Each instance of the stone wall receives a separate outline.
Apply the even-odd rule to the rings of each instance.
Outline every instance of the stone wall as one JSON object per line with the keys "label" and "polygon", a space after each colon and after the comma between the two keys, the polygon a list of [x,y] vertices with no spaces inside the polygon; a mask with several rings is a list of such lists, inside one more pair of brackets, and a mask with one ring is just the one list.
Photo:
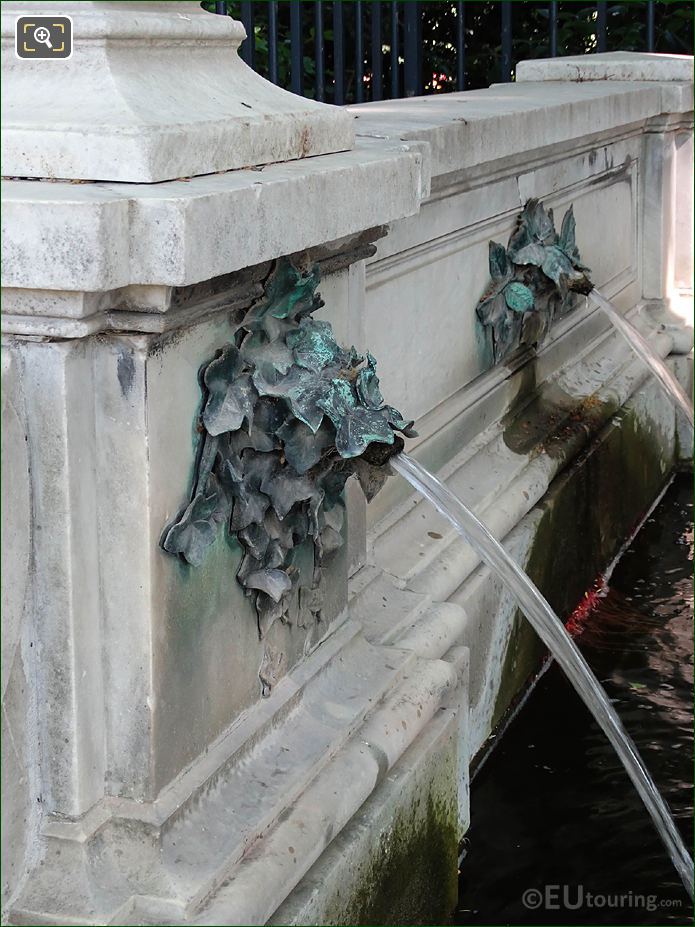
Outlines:
{"label": "stone wall", "polygon": [[[353,481],[347,485],[347,545],[330,560],[322,621],[303,613],[260,638],[251,604],[236,581],[239,547],[221,534],[202,568],[189,567],[160,549],[162,531],[184,504],[199,447],[200,372],[260,296],[277,257],[319,264],[325,308],[316,316],[332,321],[338,340],[377,355],[385,398],[418,420],[414,454],[447,477],[549,590],[563,579],[541,570],[553,489],[591,448],[614,447],[617,416],[635,431],[600,467],[625,468],[648,447],[649,473],[634,476],[634,505],[623,507],[585,582],[666,479],[687,431],[604,320],[582,305],[556,326],[541,350],[521,352],[508,365],[487,369],[480,352],[473,311],[487,281],[487,241],[505,240],[525,199],[536,195],[557,210],[575,204],[580,248],[598,284],[643,326],[663,355],[691,350],[679,313],[688,297],[687,202],[676,196],[688,167],[690,87],[682,62],[631,56],[615,81],[613,56],[594,56],[606,79],[578,83],[533,69],[530,81],[475,92],[333,110],[276,92],[237,61],[229,72],[221,46],[240,42],[239,26],[189,4],[64,4],[65,12],[83,17],[92,45],[77,46],[69,66],[75,88],[113,67],[112,96],[102,102],[106,136],[73,107],[68,140],[87,132],[91,156],[70,145],[56,154],[44,125],[21,109],[28,75],[13,58],[7,140],[17,176],[3,183],[3,573],[3,626],[5,918],[9,923],[304,923],[402,920],[404,899],[393,873],[408,862],[424,873],[442,869],[441,891],[428,899],[419,917],[451,904],[457,844],[468,824],[468,764],[535,667],[533,649],[520,640],[515,610],[469,549],[393,478],[368,507]],[[204,69],[222,69],[231,103],[183,98],[141,108],[135,124],[118,99],[133,92],[126,65],[151,41],[163,47],[156,69],[143,57],[138,79],[161,92],[169,45],[213,43],[213,58],[189,57],[191,87]],[[210,154],[193,140],[203,121],[227,140]],[[274,125],[271,137],[253,119],[240,130],[240,100]],[[189,177],[169,151],[173,111]],[[7,4],[2,40],[10,44],[17,4]],[[139,148],[131,173],[119,153],[126,142]]]}

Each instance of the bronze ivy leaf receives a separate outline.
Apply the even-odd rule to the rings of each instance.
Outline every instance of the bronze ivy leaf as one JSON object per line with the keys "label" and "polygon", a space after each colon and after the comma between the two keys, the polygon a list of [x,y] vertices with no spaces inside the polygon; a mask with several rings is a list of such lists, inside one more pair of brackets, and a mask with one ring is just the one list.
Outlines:
{"label": "bronze ivy leaf", "polygon": [[217,492],[208,493],[198,492],[190,503],[165,535],[162,546],[171,553],[183,555],[187,562],[194,566],[199,566],[203,561],[208,548],[214,542],[217,532],[217,524],[214,517],[218,502]]}
{"label": "bronze ivy leaf", "polygon": [[536,266],[541,266],[545,257],[545,249],[543,245],[534,238],[526,225],[521,225],[511,237],[508,248],[508,255],[512,262],[519,265],[532,264]]}
{"label": "bronze ivy leaf", "polygon": [[360,400],[367,409],[378,410],[383,409],[385,402],[379,387],[379,379],[376,373],[376,361],[372,355],[368,352],[367,357],[367,366],[360,371],[357,377],[356,384],[356,388],[357,394]]}
{"label": "bronze ivy leaf", "polygon": [[261,484],[261,489],[271,500],[274,509],[278,517],[283,520],[295,503],[309,499],[314,490],[311,480],[305,475],[299,475],[290,465],[276,469],[266,477]]}
{"label": "bronze ivy leaf", "polygon": [[244,482],[235,484],[234,493],[234,502],[231,519],[230,530],[238,531],[252,524],[262,523],[265,514],[270,504],[270,500],[263,493]]}
{"label": "bronze ivy leaf", "polygon": [[371,442],[393,444],[394,434],[386,418],[381,412],[368,409],[360,406],[350,384],[345,380],[337,378],[330,381],[330,387],[325,397],[319,400],[319,406],[324,410],[336,427],[336,448],[341,456],[347,458],[359,456]]}
{"label": "bronze ivy leaf", "polygon": [[559,284],[562,276],[571,277],[577,273],[574,269],[571,262],[564,252],[558,246],[551,246],[546,249],[546,254],[542,266],[542,270],[545,275],[555,283]]}
{"label": "bronze ivy leaf", "polygon": [[244,528],[239,531],[239,537],[243,544],[245,549],[256,559],[260,562],[265,556],[268,546],[270,538],[264,524],[253,523]]}
{"label": "bronze ivy leaf", "polygon": [[320,308],[322,302],[315,292],[318,281],[318,268],[314,267],[308,274],[303,274],[288,261],[278,261],[274,270],[267,282],[265,295],[252,306],[242,322],[242,327],[249,331],[265,331],[273,341],[284,326],[274,326],[274,320],[298,319],[302,315]]}
{"label": "bronze ivy leaf", "polygon": [[277,434],[282,439],[284,446],[284,453],[287,460],[299,474],[305,473],[320,460],[326,450],[334,444],[335,438],[335,429],[325,420],[315,434],[308,426],[301,421],[290,418],[279,428]]}
{"label": "bronze ivy leaf", "polygon": [[313,372],[317,373],[330,364],[347,362],[348,357],[335,341],[331,325],[326,322],[303,318],[298,329],[289,332],[286,339],[287,345],[291,350],[295,361],[299,366]]}
{"label": "bronze ivy leaf", "polygon": [[576,229],[576,222],[573,213],[573,206],[570,206],[563,218],[558,244],[575,268],[580,271],[587,271],[590,269],[584,265],[581,260],[580,254],[577,248],[575,239]]}
{"label": "bronze ivy leaf", "polygon": [[284,571],[277,569],[266,569],[254,572],[248,575],[245,580],[245,585],[249,588],[258,590],[266,594],[276,603],[280,602],[284,594],[290,590],[292,586],[291,580]]}
{"label": "bronze ivy leaf", "polygon": [[241,355],[246,362],[260,372],[263,377],[271,382],[277,380],[279,376],[286,374],[293,364],[293,354],[283,339],[271,341],[263,332],[249,334],[244,340],[240,350]]}
{"label": "bronze ivy leaf", "polygon": [[507,305],[503,288],[493,296],[480,303],[477,309],[478,318],[485,324],[494,324],[507,313]]}
{"label": "bronze ivy leaf", "polygon": [[283,404],[274,399],[260,397],[254,409],[253,423],[249,429],[249,437],[254,450],[262,452],[270,451],[280,447],[280,441],[277,434],[286,417],[286,411]]}
{"label": "bronze ivy leaf", "polygon": [[294,415],[314,432],[318,431],[324,416],[319,401],[325,393],[325,385],[314,373],[294,366],[288,374],[276,383],[269,383],[258,374],[254,374],[254,381],[260,395],[274,396],[285,399]]}
{"label": "bronze ivy leaf", "polygon": [[497,281],[505,280],[511,274],[511,268],[506,249],[502,244],[490,240],[489,247],[489,267],[492,280]]}
{"label": "bronze ivy leaf", "polygon": [[511,282],[504,288],[504,298],[507,306],[512,310],[519,313],[523,313],[528,312],[534,308],[534,297],[532,291],[526,286],[519,282]]}
{"label": "bronze ivy leaf", "polygon": [[546,211],[543,205],[538,199],[532,198],[525,205],[521,217],[521,222],[527,226],[530,234],[533,238],[544,244],[553,244],[557,237],[554,225],[552,208]]}
{"label": "bronze ivy leaf", "polygon": [[219,358],[211,362],[205,370],[204,381],[209,393],[202,417],[207,431],[212,435],[238,430],[245,419],[251,423],[255,403],[258,397],[250,375],[243,372],[244,364],[237,348],[232,343]]}

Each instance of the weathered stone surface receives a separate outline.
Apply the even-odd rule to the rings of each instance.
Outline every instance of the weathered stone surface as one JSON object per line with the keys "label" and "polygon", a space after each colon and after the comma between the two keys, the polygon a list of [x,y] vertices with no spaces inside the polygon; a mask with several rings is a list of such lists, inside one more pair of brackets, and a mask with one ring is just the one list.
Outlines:
{"label": "weathered stone surface", "polygon": [[541,81],[495,85],[487,89],[363,104],[349,107],[357,117],[356,130],[358,137],[388,138],[429,145],[431,152],[431,171],[436,187],[441,185],[440,177],[453,172],[477,168],[511,157],[517,166],[530,159],[523,157],[543,145],[562,145],[599,136],[619,125],[628,125],[671,110],[674,101],[664,104],[665,95],[681,84],[638,82],[589,82],[582,83]]}
{"label": "weathered stone surface", "polygon": [[[432,721],[439,735],[443,721],[449,737],[460,725],[467,651],[453,653],[450,660],[423,660],[409,651],[368,644],[354,623],[347,624],[291,674],[207,755],[202,765],[192,768],[160,795],[156,804],[111,803],[82,821],[82,828],[57,820],[49,830],[48,855],[22,894],[16,917],[27,920],[43,909],[50,895],[52,917],[63,922],[86,916],[94,923],[144,923],[264,924],[337,833],[346,825],[402,755],[425,732],[426,752]],[[450,746],[446,817],[449,830],[441,835],[443,848],[451,858],[456,853],[459,761],[458,739]],[[90,872],[89,860],[105,845],[122,848],[123,865],[113,858],[109,866]],[[63,866],[72,867],[66,881]]]}
{"label": "weathered stone surface", "polygon": [[3,173],[10,176],[149,183],[313,156],[352,148],[355,137],[351,119],[343,110],[291,94],[262,79],[239,58],[237,50],[245,35],[242,23],[206,12],[194,2],[61,2],[51,4],[50,13],[73,16],[74,51],[71,59],[53,62],[18,59],[13,51],[15,17],[37,12],[32,4],[8,1],[2,5],[3,90],[2,141]]}
{"label": "weathered stone surface", "polygon": [[[601,556],[607,564],[620,546],[619,537],[644,510],[640,498],[653,498],[675,462],[677,446],[673,405],[616,333],[605,331],[588,354],[576,359],[576,345],[589,342],[590,317],[574,330],[565,333],[554,350],[565,356],[562,371],[540,387],[522,366],[510,380],[512,398],[502,430],[496,422],[487,428],[476,427],[476,439],[446,462],[448,486],[472,507],[497,538],[501,539],[517,561],[525,563],[535,542],[539,545],[534,570],[541,588],[562,611],[595,578]],[[415,613],[404,625],[428,627],[433,639],[448,626],[475,656],[471,665],[470,690],[471,708],[470,755],[480,750],[496,719],[534,669],[533,654],[538,658],[543,651],[525,646],[530,642],[517,634],[517,651],[509,643],[517,623],[516,605],[471,549],[438,513],[421,500],[373,535],[372,563],[382,569],[393,585],[390,593],[382,577],[374,580],[351,603],[351,611],[359,617],[374,590],[375,605],[381,597],[386,607],[373,609],[374,619],[366,624],[371,639],[383,639],[402,647],[413,632],[397,624],[394,614]],[[604,519],[584,520],[575,533],[563,521],[544,542],[539,529],[549,488],[581,453],[577,478],[595,486],[589,496],[603,498]],[[552,569],[539,570],[540,549],[557,548],[561,537],[566,553]],[[624,495],[609,486],[619,468],[633,468],[623,479],[632,489]],[[634,409],[614,430],[612,446],[605,433],[618,408]],[[671,338],[656,331],[652,343],[665,356],[671,348]],[[460,419],[476,420],[474,407],[459,412]],[[518,657],[518,672],[504,659]],[[466,428],[452,418],[447,429]],[[440,615],[432,603],[453,611]],[[413,600],[409,607],[402,599],[408,594]],[[433,453],[425,442],[423,456]],[[593,482],[603,473],[600,487]],[[500,383],[493,391],[504,394]]]}
{"label": "weathered stone surface", "polygon": [[[376,145],[366,143],[353,151],[268,167],[260,171],[244,170],[148,186],[134,185],[3,182],[3,286],[44,291],[106,291],[131,285],[184,286],[352,235],[417,212],[421,199],[421,152],[410,150],[408,144],[383,142]],[[36,303],[37,314],[63,311],[42,299]],[[95,310],[87,303],[80,310],[84,316]]]}
{"label": "weathered stone surface", "polygon": [[516,67],[516,82],[541,81],[626,81],[691,82],[693,74],[693,57],[685,55],[617,51],[574,56],[519,61]]}
{"label": "weathered stone surface", "polygon": [[442,712],[383,780],[349,824],[333,842],[269,921],[271,925],[333,924],[338,925],[447,922],[455,906],[458,886],[457,847],[457,796],[455,786],[460,761],[456,754],[460,733],[448,712]]}

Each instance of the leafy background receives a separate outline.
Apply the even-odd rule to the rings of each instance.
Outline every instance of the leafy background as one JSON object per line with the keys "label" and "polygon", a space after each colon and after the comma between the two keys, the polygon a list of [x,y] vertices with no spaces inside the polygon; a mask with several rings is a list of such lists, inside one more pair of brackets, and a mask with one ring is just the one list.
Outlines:
{"label": "leafy background", "polygon": [[[456,89],[456,50],[455,46],[457,3],[423,0],[420,5],[422,48],[422,83],[425,93],[449,92]],[[481,88],[500,80],[500,53],[501,4],[495,0],[465,3],[466,89]],[[278,0],[278,84],[290,89],[290,3],[300,4],[302,12],[303,59],[303,91],[306,96],[315,97],[315,3],[308,0]],[[515,0],[512,5],[513,61],[549,56],[549,3]],[[691,0],[662,0],[655,4],[655,51],[688,54],[693,54],[693,5]],[[566,0],[558,3],[558,55],[596,52],[596,5],[579,0]],[[647,48],[647,3],[640,0],[625,0],[607,4],[607,49],[643,51]],[[371,51],[372,16],[376,13],[381,19],[383,92],[388,97],[391,82],[389,41],[393,3],[388,0],[377,3],[363,2],[364,100],[371,99],[372,72]],[[343,0],[345,75],[345,102],[355,102],[355,37],[356,3]],[[265,77],[269,76],[268,45],[268,3],[264,0],[251,3],[254,19],[255,69]],[[333,102],[333,2],[323,2],[323,13],[326,62],[326,101]],[[227,10],[235,18],[242,19],[241,1],[227,0]],[[402,20],[404,2],[398,6],[401,25],[400,53],[403,53]],[[201,5],[212,12],[215,7],[214,0],[206,0]],[[403,88],[402,59],[399,66],[399,82]]]}

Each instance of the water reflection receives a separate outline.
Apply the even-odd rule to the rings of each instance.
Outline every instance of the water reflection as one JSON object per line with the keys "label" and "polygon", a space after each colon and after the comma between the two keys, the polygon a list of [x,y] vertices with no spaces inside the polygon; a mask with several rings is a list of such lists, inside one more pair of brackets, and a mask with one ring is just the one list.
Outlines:
{"label": "water reflection", "polygon": [[[692,906],[613,751],[557,666],[552,666],[541,681],[474,782],[469,850],[461,866],[460,910],[454,915],[457,924],[692,924]],[[692,752],[693,683],[692,576],[693,544],[691,480],[680,475],[623,556],[608,583],[575,626],[582,651],[606,689],[670,807],[687,846],[693,843]],[[567,902],[580,904],[574,909],[561,904],[547,909],[545,893],[540,908],[525,906],[521,897],[530,889],[546,892],[546,886],[567,886]],[[605,897],[604,907],[587,904],[586,894]],[[624,896],[622,905],[608,907],[609,896]]]}

